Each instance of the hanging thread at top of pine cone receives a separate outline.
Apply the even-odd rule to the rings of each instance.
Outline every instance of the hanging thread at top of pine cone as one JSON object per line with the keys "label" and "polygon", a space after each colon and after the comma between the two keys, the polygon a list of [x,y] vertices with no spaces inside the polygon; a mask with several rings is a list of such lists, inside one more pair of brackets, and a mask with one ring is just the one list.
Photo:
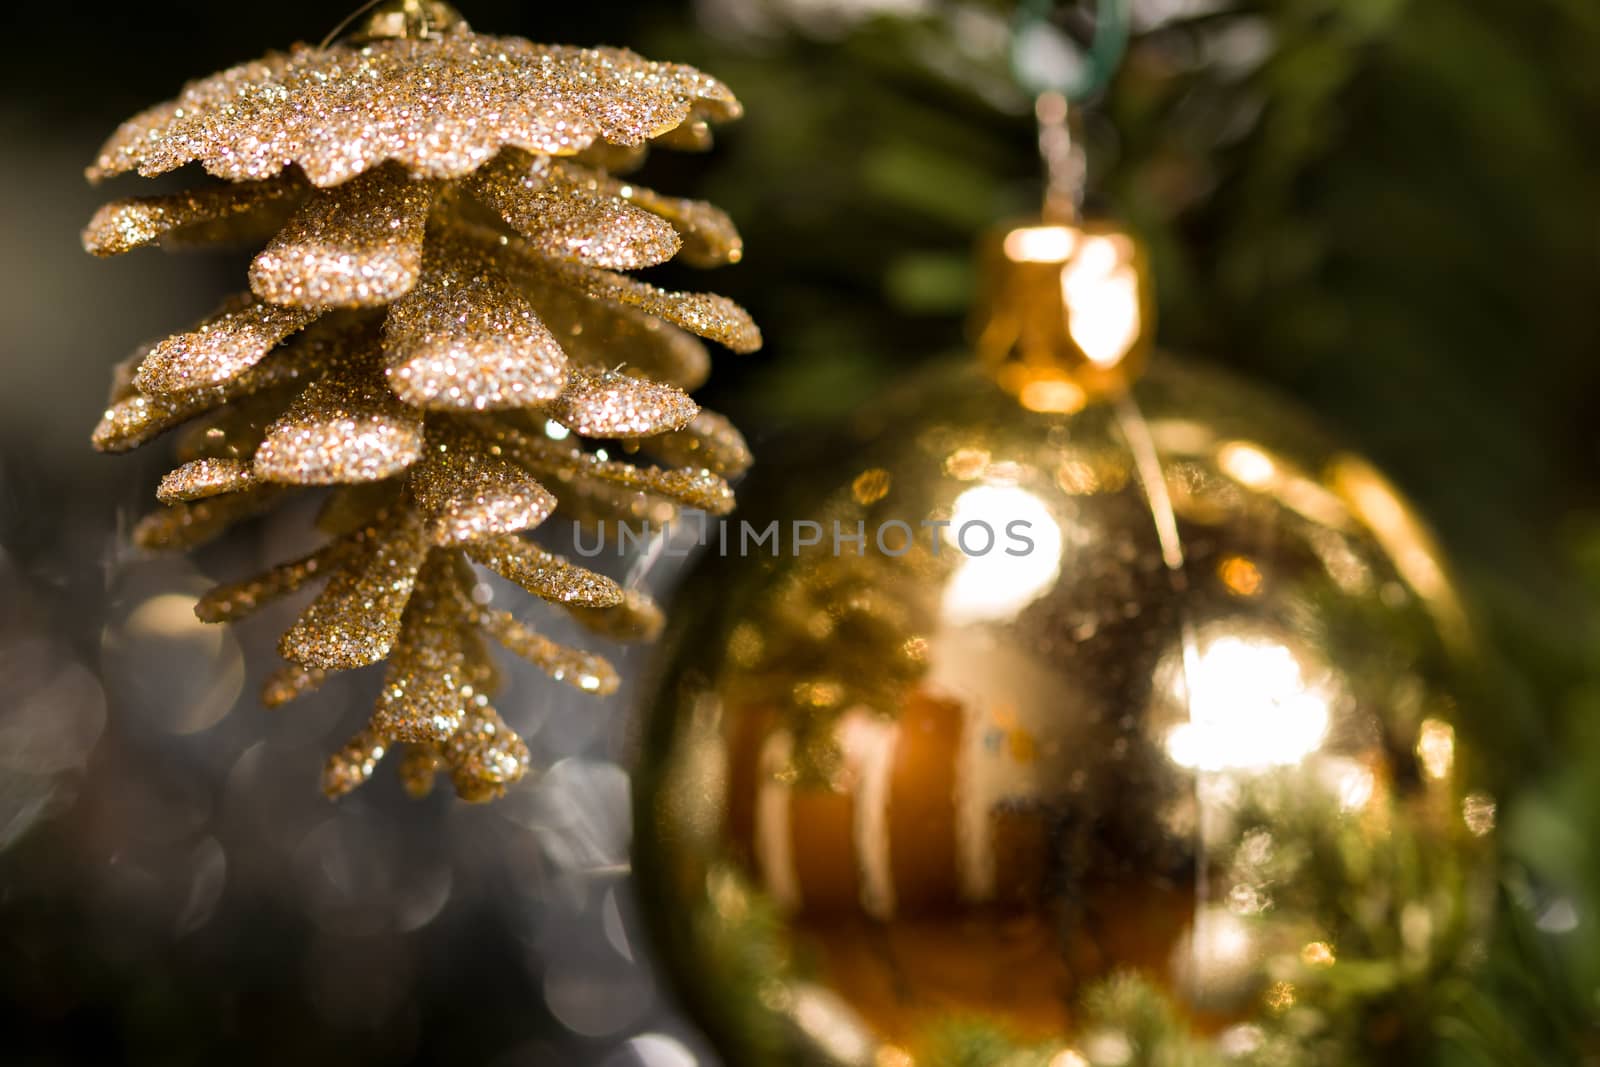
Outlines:
{"label": "hanging thread at top of pine cone", "polygon": [[[196,613],[207,622],[233,622],[314,582],[324,586],[279,643],[286,664],[267,681],[262,700],[273,707],[315,690],[330,672],[389,662],[370,724],[328,762],[323,789],[337,797],[364,783],[391,746],[406,746],[400,773],[411,792],[424,795],[442,768],[466,800],[490,800],[526,773],[530,753],[489,704],[496,678],[484,633],[558,680],[603,696],[619,681],[602,657],[552,642],[519,620],[475,601],[476,564],[519,584],[607,638],[648,639],[660,628],[661,613],[647,598],[548,552],[523,536],[560,510],[581,521],[665,522],[683,506],[723,514],[734,505],[728,482],[751,458],[736,428],[689,398],[710,367],[702,336],[742,353],[760,347],[760,333],[743,309],[718,295],[665,291],[619,273],[680,258],[695,267],[737,262],[743,249],[732,220],[710,204],[664,196],[614,176],[639,164],[649,144],[703,150],[713,123],[738,117],[741,107],[723,84],[689,67],[648,61],[624,49],[547,46],[475,33],[444,3],[396,0],[378,6],[343,40],[321,47],[301,45],[188,84],[178,97],[124,123],[87,171],[91,182],[132,171],[152,177],[196,161],[222,182],[174,195],[123,199],[102,207],[83,233],[86,250],[106,257],[139,248],[266,240],[249,271],[249,288],[192,329],[145,347],[118,367],[108,408],[92,438],[100,451],[124,452],[177,428],[177,466],[157,490],[164,508],[141,521],[133,538],[146,549],[192,549],[308,487],[331,486],[317,524],[331,540],[317,552],[202,597]],[[643,452],[662,467],[612,457]]]}

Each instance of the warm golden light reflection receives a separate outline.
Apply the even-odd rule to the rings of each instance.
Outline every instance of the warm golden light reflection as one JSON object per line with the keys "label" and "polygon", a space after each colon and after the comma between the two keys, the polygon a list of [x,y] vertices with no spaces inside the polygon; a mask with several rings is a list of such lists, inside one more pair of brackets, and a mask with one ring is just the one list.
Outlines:
{"label": "warm golden light reflection", "polygon": [[1321,969],[1332,966],[1336,961],[1336,955],[1331,945],[1324,941],[1316,941],[1306,944],[1301,950],[1301,960],[1306,966]]}
{"label": "warm golden light reflection", "polygon": [[1025,263],[1059,263],[1068,260],[1078,250],[1081,233],[1075,228],[1064,226],[1035,226],[1015,229],[1006,234],[1003,245],[1005,256],[1014,262]]}
{"label": "warm golden light reflection", "polygon": [[1253,1055],[1260,1050],[1265,1041],[1265,1035],[1261,1027],[1254,1024],[1240,1024],[1228,1028],[1217,1036],[1217,1048],[1224,1056],[1239,1059]]}
{"label": "warm golden light reflection", "polygon": [[946,459],[944,465],[945,473],[954,478],[965,481],[974,480],[982,475],[990,463],[990,455],[987,450],[975,448],[963,448],[953,451]]}
{"label": "warm golden light reflection", "polygon": [[1200,421],[1170,417],[1151,418],[1148,423],[1150,435],[1160,453],[1174,457],[1199,457],[1209,452],[1217,437],[1216,429]]}
{"label": "warm golden light reflection", "polygon": [[858,475],[852,484],[852,494],[857,503],[866,506],[878,502],[888,495],[892,485],[890,473],[880,468],[871,468]]}
{"label": "warm golden light reflection", "polygon": [[[1267,639],[1223,635],[1201,643],[1194,656],[1187,675],[1189,720],[1172,727],[1165,740],[1170,757],[1181,766],[1207,771],[1256,770],[1296,764],[1320,746],[1329,726],[1329,696],[1306,680],[1301,664],[1287,647]],[[1181,702],[1182,690],[1174,694]]]}
{"label": "warm golden light reflection", "polygon": [[1231,888],[1227,896],[1230,908],[1235,914],[1244,915],[1259,914],[1271,906],[1271,897],[1258,886],[1240,882]]}
{"label": "warm golden light reflection", "polygon": [[798,703],[819,708],[830,708],[838,706],[842,693],[842,688],[839,683],[826,680],[807,682],[795,687],[794,696]]}
{"label": "warm golden light reflection", "polygon": [[1087,396],[1083,389],[1070,381],[1056,376],[1034,378],[1023,385],[1018,394],[1020,404],[1029,410],[1049,414],[1073,414],[1082,410],[1087,401]]}
{"label": "warm golden light reflection", "polygon": [[1416,956],[1424,956],[1428,951],[1436,933],[1438,918],[1426,903],[1414,900],[1406,903],[1400,910],[1400,920],[1399,927],[1402,943],[1407,951]]}
{"label": "warm golden light reflection", "polygon": [[[945,622],[956,625],[979,621],[1008,619],[1052,587],[1060,573],[1063,541],[1060,525],[1037,495],[1017,487],[983,485],[966,490],[956,499],[950,525],[944,529],[946,541],[963,555],[944,590],[941,613]],[[1020,530],[1033,545],[1025,551],[1007,534]]]}
{"label": "warm golden light reflection", "polygon": [[1090,1061],[1074,1049],[1065,1049],[1056,1053],[1048,1062],[1048,1067],[1090,1067]]}
{"label": "warm golden light reflection", "polygon": [[1487,794],[1479,792],[1470,794],[1464,798],[1462,806],[1463,822],[1474,836],[1482,837],[1492,833],[1496,825],[1497,809],[1495,800]]}
{"label": "warm golden light reflection", "polygon": [[847,1002],[836,994],[818,985],[804,983],[793,986],[790,1002],[790,1015],[796,1025],[826,1054],[838,1063],[868,1063],[876,1042]]}
{"label": "warm golden light reflection", "polygon": [[1287,1010],[1295,1004],[1297,997],[1295,988],[1291,982],[1279,981],[1270,986],[1264,996],[1264,1001],[1269,1008],[1276,1012],[1282,1012]]}
{"label": "warm golden light reflection", "polygon": [[1260,593],[1263,579],[1261,572],[1254,562],[1243,556],[1231,556],[1226,558],[1219,564],[1218,573],[1220,579],[1230,592],[1242,597],[1253,597]]}
{"label": "warm golden light reflection", "polygon": [[1324,760],[1321,770],[1326,784],[1337,800],[1341,811],[1348,813],[1358,812],[1366,808],[1376,794],[1378,784],[1371,768],[1358,761],[1344,758],[1331,757]]}
{"label": "warm golden light reflection", "polygon": [[1205,907],[1196,914],[1192,929],[1175,951],[1172,970],[1194,996],[1203,999],[1216,995],[1226,996],[1236,984],[1251,973],[1258,952],[1251,934],[1250,920],[1243,919],[1222,907]]}
{"label": "warm golden light reflection", "polygon": [[1314,522],[1331,530],[1349,530],[1352,525],[1347,507],[1337,496],[1309,478],[1284,471],[1284,475],[1273,487],[1279,501],[1289,508]]}
{"label": "warm golden light reflection", "polygon": [[1139,270],[1135,264],[1133,244],[1122,235],[1087,235],[1078,254],[1063,267],[1061,277],[1063,299],[1068,310],[1068,326],[1070,334],[1088,360],[1101,368],[1114,366],[1130,352],[1143,333]]}
{"label": "warm golden light reflection", "polygon": [[1356,542],[1333,529],[1319,529],[1307,537],[1307,545],[1317,555],[1328,575],[1347,596],[1369,596],[1374,586],[1374,576],[1370,565],[1358,555],[1354,548]]}
{"label": "warm golden light reflection", "polygon": [[1416,752],[1425,774],[1430,778],[1436,780],[1447,778],[1450,774],[1453,766],[1455,747],[1455,732],[1452,726],[1438,719],[1428,719],[1422,723],[1416,748]]}
{"label": "warm golden light reflection", "polygon": [[746,666],[756,663],[766,647],[766,643],[757,627],[744,622],[735,628],[728,638],[727,649],[731,661]]}
{"label": "warm golden light reflection", "polygon": [[1097,492],[1102,488],[1099,476],[1092,465],[1079,459],[1069,458],[1063,460],[1056,471],[1056,483],[1065,492],[1072,495],[1087,495]]}
{"label": "warm golden light reflection", "polygon": [[893,918],[897,909],[895,882],[892,865],[889,821],[893,768],[900,735],[898,725],[886,722],[869,711],[859,709],[847,715],[835,730],[844,759],[836,784],[837,791],[852,793],[854,801],[853,827],[861,906],[869,915],[879,919]]}
{"label": "warm golden light reflection", "polygon": [[1256,489],[1262,489],[1271,485],[1277,475],[1277,467],[1272,458],[1258,446],[1245,442],[1234,441],[1224,444],[1219,450],[1217,456],[1218,466],[1228,475],[1245,486]]}
{"label": "warm golden light reflection", "polygon": [[199,733],[215,725],[232,710],[246,679],[240,644],[229,630],[202,623],[195,615],[195,596],[184,593],[159,593],[142,600],[120,624],[107,625],[101,639],[112,671],[143,669],[191,658],[204,666],[184,670],[163,685],[163,699],[141,706],[151,721],[168,732],[183,735]]}
{"label": "warm golden light reflection", "polygon": [[1074,226],[1035,223],[996,230],[983,243],[983,267],[973,318],[973,333],[980,358],[1004,389],[1018,398],[1027,410],[1056,414],[1078,413],[1093,398],[1122,392],[1141,372],[1152,341],[1154,306],[1145,255],[1131,235],[1099,223]]}
{"label": "warm golden light reflection", "polygon": [[130,614],[125,625],[126,631],[132,636],[200,640],[213,648],[221,644],[223,631],[201,622],[195,615],[196,597],[188,595],[172,593],[152,596]]}
{"label": "warm golden light reflection", "polygon": [[1385,478],[1366,461],[1348,455],[1339,457],[1330,464],[1328,479],[1332,488],[1372,533],[1391,558],[1402,578],[1428,605],[1447,637],[1460,644],[1469,640],[1464,611],[1447,573],[1443,569],[1433,538]]}
{"label": "warm golden light reflection", "polygon": [[749,913],[750,896],[747,890],[726,870],[717,870],[707,874],[707,897],[720,917],[726,921],[733,922],[742,921]]}
{"label": "warm golden light reflection", "polygon": [[1116,1067],[1129,1067],[1133,1060],[1136,1050],[1126,1033],[1120,1029],[1112,1028],[1103,1028],[1086,1036],[1083,1043],[1085,1055],[1092,1064],[1116,1065]]}
{"label": "warm golden light reflection", "polygon": [[873,1060],[873,1067],[915,1067],[915,1060],[909,1052],[897,1046],[891,1045],[885,1045],[878,1050]]}

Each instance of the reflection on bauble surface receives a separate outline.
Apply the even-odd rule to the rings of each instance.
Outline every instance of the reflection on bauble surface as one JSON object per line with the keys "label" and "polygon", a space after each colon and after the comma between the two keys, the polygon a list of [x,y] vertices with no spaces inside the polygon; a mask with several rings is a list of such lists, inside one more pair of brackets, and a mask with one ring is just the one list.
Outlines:
{"label": "reflection on bauble surface", "polygon": [[808,520],[866,537],[709,562],[672,645],[639,777],[639,862],[659,892],[659,925],[689,994],[736,1062],[967,1063],[984,1047],[999,1061],[1048,1064],[1389,1062],[1417,1046],[1430,983],[1469,962],[1479,928],[1494,800],[1469,790],[1454,722],[1471,636],[1436,549],[1396,493],[1365,462],[1327,447],[1303,422],[1229,382],[1167,364],[1125,400],[1094,403],[1074,414],[1033,414],[969,370],[946,372],[845,437],[835,466],[772,461],[745,498],[748,522]]}

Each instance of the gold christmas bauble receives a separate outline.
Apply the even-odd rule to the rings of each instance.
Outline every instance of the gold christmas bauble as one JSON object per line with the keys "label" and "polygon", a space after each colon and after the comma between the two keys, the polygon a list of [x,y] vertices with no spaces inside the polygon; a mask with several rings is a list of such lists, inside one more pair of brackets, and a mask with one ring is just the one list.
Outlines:
{"label": "gold christmas bauble", "polygon": [[1369,463],[1329,445],[1298,412],[1218,375],[1161,358],[1130,393],[1045,391],[1046,404],[972,366],[946,368],[859,419],[828,446],[768,455],[689,592],[667,645],[638,775],[637,861],[667,959],[729,1062],[910,1065],[1375,1064],[1403,1061],[1421,1048],[1438,995],[1478,952],[1495,800],[1470,788],[1470,750],[1456,730],[1472,635],[1437,549],[1404,501]]}

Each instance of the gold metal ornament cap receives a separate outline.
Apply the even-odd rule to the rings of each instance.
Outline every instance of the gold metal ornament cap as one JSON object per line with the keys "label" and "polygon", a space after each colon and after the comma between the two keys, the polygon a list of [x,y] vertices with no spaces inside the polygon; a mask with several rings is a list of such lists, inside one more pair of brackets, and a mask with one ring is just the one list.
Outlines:
{"label": "gold metal ornament cap", "polygon": [[406,38],[419,39],[459,30],[465,32],[468,28],[464,19],[456,9],[449,4],[432,0],[388,0],[366,13],[356,22],[349,35],[350,42],[358,45],[377,40]]}
{"label": "gold metal ornament cap", "polygon": [[1030,410],[1063,413],[1075,412],[1093,397],[1124,391],[1143,372],[1154,337],[1155,303],[1146,255],[1140,244],[1124,230],[1109,222],[1052,222],[1033,220],[997,227],[981,240],[979,252],[980,280],[972,330],[978,355],[1000,384]]}

